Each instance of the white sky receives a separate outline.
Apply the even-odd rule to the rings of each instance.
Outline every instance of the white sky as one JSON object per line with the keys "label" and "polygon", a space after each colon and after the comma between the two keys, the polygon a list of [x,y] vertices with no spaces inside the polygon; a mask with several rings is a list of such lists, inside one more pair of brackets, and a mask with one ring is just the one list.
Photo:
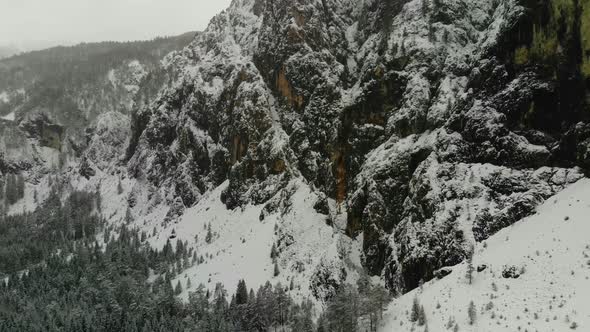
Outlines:
{"label": "white sky", "polygon": [[180,34],[184,32],[203,30],[213,16],[229,6],[230,0],[0,0],[0,44],[6,44],[63,43],[91,42],[109,40],[123,41],[127,40],[150,39],[156,36]]}

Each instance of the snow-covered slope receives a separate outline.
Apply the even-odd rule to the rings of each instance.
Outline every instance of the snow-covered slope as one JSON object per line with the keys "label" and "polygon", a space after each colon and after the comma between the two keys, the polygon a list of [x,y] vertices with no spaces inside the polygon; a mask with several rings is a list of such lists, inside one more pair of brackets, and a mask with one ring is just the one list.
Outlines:
{"label": "snow-covered slope", "polygon": [[[584,178],[548,200],[538,208],[536,214],[504,229],[476,247],[473,264],[476,269],[473,273],[473,283],[469,284],[466,277],[467,264],[463,263],[452,268],[452,273],[440,280],[431,281],[395,300],[386,312],[385,324],[380,331],[422,331],[426,328],[410,321],[410,312],[415,298],[424,306],[429,332],[453,330],[455,324],[449,324],[449,320],[459,325],[459,331],[497,332],[506,331],[567,331],[576,327],[578,331],[590,331],[590,247],[590,180]],[[472,300],[476,308],[475,325],[469,325],[468,307]],[[504,278],[503,271],[513,266],[520,276],[516,278]],[[478,272],[479,266],[485,270]]]}
{"label": "snow-covered slope", "polygon": [[[294,179],[306,183],[316,193],[340,204],[345,233],[352,239],[362,234],[363,265],[371,276],[380,277],[393,293],[403,293],[417,287],[421,279],[429,280],[438,267],[461,263],[471,240],[480,241],[533,212],[534,207],[583,175],[583,169],[589,159],[590,134],[583,97],[566,95],[568,74],[559,72],[560,64],[532,56],[528,66],[514,56],[517,48],[535,48],[534,25],[549,10],[554,17],[563,16],[561,8],[512,0],[491,1],[485,0],[379,0],[358,2],[350,0],[235,0],[187,48],[166,58],[166,64],[180,76],[152,104],[138,110],[133,120],[128,169],[140,189],[159,191],[166,207],[174,207],[166,222],[175,222],[185,209],[190,209],[226,181],[228,186],[218,195],[228,210],[255,205],[272,205],[272,198],[287,191],[286,185]],[[134,215],[143,216],[142,204],[132,207]],[[579,61],[563,65],[579,72]],[[580,14],[571,10],[572,23]],[[576,49],[564,44],[562,50]]]}
{"label": "snow-covered slope", "polygon": [[[326,216],[316,212],[313,207],[319,197],[302,180],[293,180],[288,186],[288,190],[272,198],[279,206],[277,211],[270,213],[264,211],[264,205],[249,205],[229,211],[220,199],[220,194],[228,187],[226,182],[202,198],[198,204],[187,210],[177,223],[172,223],[148,239],[152,246],[161,248],[173,233],[177,236],[171,240],[173,245],[178,241],[187,241],[189,246],[195,248],[199,257],[203,255],[204,261],[184,271],[176,278],[182,282],[185,297],[201,283],[213,291],[217,282],[221,282],[232,290],[239,280],[244,279],[249,288],[256,289],[267,281],[288,286],[293,282],[294,289],[292,296],[301,300],[308,298],[313,299],[327,297],[326,291],[333,291],[335,286],[346,281],[352,282],[356,280],[358,270],[362,269],[360,261],[360,244],[344,235],[342,231],[327,224]],[[277,247],[279,275],[275,276],[274,265],[270,255],[273,244]],[[148,224],[143,227],[149,233],[154,225]],[[189,277],[193,288],[185,287]],[[210,224],[211,237],[208,242],[207,235]]]}

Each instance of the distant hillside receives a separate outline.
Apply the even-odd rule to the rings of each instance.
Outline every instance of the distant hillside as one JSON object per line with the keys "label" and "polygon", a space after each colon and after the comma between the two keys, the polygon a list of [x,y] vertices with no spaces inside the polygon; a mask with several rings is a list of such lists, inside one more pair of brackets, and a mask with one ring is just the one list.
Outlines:
{"label": "distant hillside", "polygon": [[149,41],[117,42],[84,43],[67,47],[61,46],[39,51],[30,52],[8,58],[0,61],[0,90],[8,89],[29,84],[34,80],[61,79],[67,79],[58,83],[65,85],[73,81],[81,81],[92,79],[94,74],[105,72],[109,69],[127,59],[133,59],[143,62],[156,62],[169,52],[183,48],[194,38],[195,32],[190,32],[179,36],[171,37],[160,37]]}
{"label": "distant hillside", "polygon": [[0,44],[0,59],[3,59],[14,55],[18,53],[19,52],[18,49],[15,48],[10,46],[1,46]]}
{"label": "distant hillside", "polygon": [[0,172],[29,170],[29,174],[37,176],[79,157],[88,142],[88,135],[93,133],[96,125],[115,122],[123,131],[117,135],[123,145],[129,129],[129,117],[133,108],[149,102],[165,84],[172,81],[161,62],[168,54],[182,49],[193,40],[195,33],[191,32],[179,36],[159,38],[148,41],[87,43],[67,47],[61,46],[39,51],[28,52],[0,60]]}
{"label": "distant hillside", "polygon": [[[44,50],[25,53],[0,60],[0,115],[4,116],[13,112],[21,116],[32,111],[40,110],[54,118],[58,122],[63,122],[64,109],[80,113],[75,116],[82,116],[86,122],[91,121],[106,109],[121,111],[128,111],[130,102],[124,90],[134,89],[141,77],[159,66],[159,62],[167,53],[184,48],[194,37],[195,33],[191,32],[175,37],[158,38],[148,41],[87,43],[66,47],[61,46]],[[117,73],[121,74],[117,78],[113,77]],[[121,87],[116,87],[117,83],[121,83]],[[68,127],[69,123],[62,123]]]}

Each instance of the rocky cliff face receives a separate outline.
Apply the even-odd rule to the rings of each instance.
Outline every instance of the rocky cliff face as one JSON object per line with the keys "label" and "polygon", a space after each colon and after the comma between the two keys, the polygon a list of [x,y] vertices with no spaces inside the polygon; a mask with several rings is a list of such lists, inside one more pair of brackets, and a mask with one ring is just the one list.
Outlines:
{"label": "rocky cliff face", "polygon": [[129,168],[134,177],[144,178],[154,186],[165,186],[169,202],[179,198],[184,206],[192,206],[204,194],[227,179],[230,184],[220,197],[229,209],[250,204],[265,204],[294,178],[301,178],[315,189],[320,197],[316,209],[331,216],[346,214],[346,225],[340,225],[349,236],[363,235],[364,265],[371,274],[382,276],[392,291],[404,292],[431,278],[435,269],[462,261],[471,241],[482,241],[498,230],[533,212],[536,205],[569,183],[578,180],[590,162],[590,133],[588,101],[590,34],[585,19],[590,11],[589,1],[443,0],[390,1],[306,0],[291,1],[235,0],[229,9],[212,20],[210,27],[182,52],[170,57],[170,65],[182,73],[176,85],[149,107],[141,109],[135,116],[133,136],[138,139],[131,149]]}
{"label": "rocky cliff face", "polygon": [[[308,225],[305,215],[293,216],[295,184],[309,186],[315,211],[333,231],[362,246],[362,265],[372,275],[381,277],[392,292],[404,293],[431,278],[436,269],[462,261],[473,241],[485,241],[490,235],[533,212],[538,203],[580,178],[590,169],[589,72],[590,55],[589,0],[532,1],[524,0],[321,0],[233,0],[231,7],[219,15],[185,49],[167,55],[160,69],[153,71],[154,80],[136,95],[145,97],[134,104],[129,128],[126,121],[100,120],[90,132],[80,165],[69,174],[81,174],[86,179],[76,184],[102,186],[103,194],[116,196],[114,186],[123,179],[125,200],[117,199],[105,213],[116,222],[126,213],[140,226],[169,231],[189,207],[205,205],[216,194],[228,210],[245,211],[248,206],[262,206],[259,219],[288,215],[292,224]],[[351,277],[351,271],[332,261],[310,267],[312,294],[320,298]],[[288,273],[300,274],[305,268],[284,253],[307,234],[290,232],[287,228],[274,231]],[[334,255],[346,262],[345,250]],[[318,239],[336,242],[323,234]],[[123,138],[132,128],[128,144]]]}

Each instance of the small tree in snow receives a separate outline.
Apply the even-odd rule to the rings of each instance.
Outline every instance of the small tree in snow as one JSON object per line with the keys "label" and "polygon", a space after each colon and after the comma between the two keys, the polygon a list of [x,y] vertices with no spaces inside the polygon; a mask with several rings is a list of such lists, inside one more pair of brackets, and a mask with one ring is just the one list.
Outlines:
{"label": "small tree in snow", "polygon": [[211,224],[209,223],[207,227],[207,233],[205,239],[206,243],[209,244],[212,242],[212,237]]}
{"label": "small tree in snow", "polygon": [[174,290],[174,294],[177,295],[181,294],[182,292],[182,286],[180,280],[177,283],[177,284]]}
{"label": "small tree in snow", "polygon": [[475,305],[473,301],[471,301],[468,308],[468,312],[469,324],[472,325],[475,323],[477,314]]}
{"label": "small tree in snow", "polygon": [[467,253],[467,263],[466,274],[466,278],[469,284],[472,284],[473,280],[473,276],[474,268],[473,263],[474,247],[470,246],[469,250]]}
{"label": "small tree in snow", "polygon": [[128,224],[132,223],[134,220],[133,214],[130,207],[127,207],[125,218],[125,222]]}
{"label": "small tree in snow", "polygon": [[410,321],[413,322],[417,322],[419,318],[421,307],[417,297],[415,297],[413,301],[413,303],[410,316]]}
{"label": "small tree in snow", "polygon": [[271,252],[270,256],[273,261],[278,257],[278,253],[275,243],[272,244]]}
{"label": "small tree in snow", "polygon": [[426,325],[426,315],[425,310],[423,306],[420,306],[418,317],[418,324],[419,326],[423,326]]}

